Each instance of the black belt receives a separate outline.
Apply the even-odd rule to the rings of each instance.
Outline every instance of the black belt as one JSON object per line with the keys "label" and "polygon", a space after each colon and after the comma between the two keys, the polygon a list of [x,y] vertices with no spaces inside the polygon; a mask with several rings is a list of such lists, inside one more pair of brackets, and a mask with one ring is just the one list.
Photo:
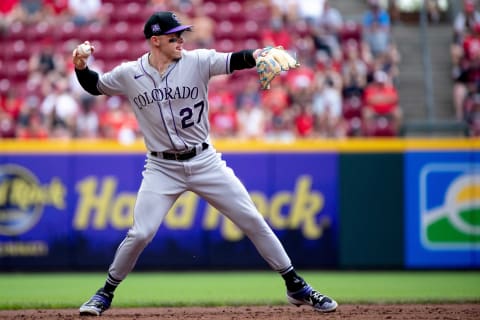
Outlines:
{"label": "black belt", "polygon": [[[191,149],[186,151],[176,152],[162,152],[152,151],[149,153],[153,156],[161,158],[168,160],[172,160],[183,161],[188,160],[192,158],[198,154],[199,152],[197,154],[197,148],[193,148]],[[209,144],[205,143],[205,142],[201,144],[201,151],[206,150],[209,146]]]}

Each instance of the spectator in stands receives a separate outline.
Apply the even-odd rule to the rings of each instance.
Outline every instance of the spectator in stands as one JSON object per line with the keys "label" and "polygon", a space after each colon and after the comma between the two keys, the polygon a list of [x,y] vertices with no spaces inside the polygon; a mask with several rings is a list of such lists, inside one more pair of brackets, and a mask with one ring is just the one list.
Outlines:
{"label": "spectator in stands", "polygon": [[402,115],[399,104],[399,96],[397,90],[388,77],[388,74],[381,70],[377,70],[374,75],[374,81],[366,86],[364,93],[363,123],[365,123],[366,135],[379,135],[376,133],[381,130],[391,128],[391,132],[387,135],[393,134],[397,134],[399,131]]}
{"label": "spectator in stands", "polygon": [[382,55],[373,60],[373,70],[377,70],[380,69],[384,71],[388,74],[390,79],[392,79],[393,83],[396,84],[398,79],[399,71],[399,64],[401,60],[400,53],[395,43],[390,43],[388,47],[386,52]]}
{"label": "spectator in stands", "polygon": [[313,93],[315,72],[311,68],[307,66],[302,65],[288,73],[285,77],[285,84],[289,94],[292,103],[305,104],[309,101],[311,102]]}
{"label": "spectator in stands", "polygon": [[75,137],[80,138],[99,138],[99,116],[95,110],[95,106],[96,100],[91,96],[84,95],[80,101],[80,110],[75,119]]}
{"label": "spectator in stands", "polygon": [[299,17],[298,6],[298,2],[295,0],[270,0],[271,4],[272,14],[272,19],[279,18],[284,18],[287,26],[294,25]]}
{"label": "spectator in stands", "polygon": [[312,105],[308,103],[306,104],[294,104],[292,107],[294,114],[295,133],[297,137],[302,138],[313,137],[314,133],[315,120],[315,116],[312,110]]}
{"label": "spectator in stands", "polygon": [[244,89],[239,92],[236,97],[236,102],[235,102],[237,109],[241,109],[245,105],[253,106],[255,107],[261,105],[261,94],[258,88],[258,80],[256,75],[253,76],[246,79],[246,83],[244,85]]}
{"label": "spectator in stands", "polygon": [[10,87],[4,94],[0,95],[0,111],[3,111],[5,113],[15,122],[19,120],[20,113],[25,103],[23,97],[20,95],[18,93],[14,87]]}
{"label": "spectator in stands", "polygon": [[146,0],[149,11],[155,12],[156,11],[166,11],[168,10],[175,11],[179,17],[181,21],[189,21],[188,16],[190,14],[198,7],[204,7],[204,0]]}
{"label": "spectator in stands", "polygon": [[45,19],[43,8],[43,0],[19,0],[16,5],[13,9],[10,14],[13,21],[18,21],[25,24],[35,24]]}
{"label": "spectator in stands", "polygon": [[332,58],[327,55],[323,53],[317,53],[316,58],[316,63],[313,68],[314,68],[316,74],[322,73],[326,78],[329,83],[331,83],[331,86],[340,92],[341,92],[343,87],[342,72],[343,61],[341,57],[337,58]]}
{"label": "spectator in stands", "polygon": [[120,143],[125,144],[130,144],[140,137],[140,131],[137,120],[131,107],[127,100],[123,99],[120,105],[120,110],[122,113],[123,119],[117,134],[117,139]]}
{"label": "spectator in stands", "polygon": [[255,104],[252,100],[248,100],[241,104],[239,109],[237,113],[238,121],[238,137],[242,139],[262,139],[265,134],[265,120],[265,116],[264,112],[262,108],[259,104]]}
{"label": "spectator in stands", "polygon": [[284,85],[281,78],[277,77],[272,81],[270,90],[262,91],[262,105],[265,111],[266,119],[266,130],[267,138],[286,140],[290,140],[293,139],[294,126],[293,123],[293,114],[289,107],[291,102],[287,92],[284,88]]}
{"label": "spectator in stands", "polygon": [[13,20],[12,12],[18,4],[19,0],[3,0],[1,1],[0,2],[0,34],[5,33],[8,29]]}
{"label": "spectator in stands", "polygon": [[6,112],[4,110],[0,109],[0,138],[14,138],[16,134],[16,123],[12,116]]}
{"label": "spectator in stands", "polygon": [[66,138],[73,137],[75,125],[75,118],[79,110],[79,105],[72,95],[69,88],[67,79],[63,78],[59,78],[51,83],[52,90],[44,99],[41,104],[40,109],[44,117],[47,119],[48,127],[52,132],[54,136]]}
{"label": "spectator in stands", "polygon": [[294,33],[296,38],[292,38],[293,42],[293,47],[294,47],[297,59],[302,62],[302,65],[307,66],[314,66],[316,59],[316,53],[323,50],[318,50],[315,43],[314,38],[311,32],[304,34],[300,34]]}
{"label": "spectator in stands", "polygon": [[189,40],[193,45],[195,47],[203,47],[207,48],[212,46],[214,43],[214,39],[215,21],[204,12],[203,5],[200,4],[193,6],[193,16],[190,23],[195,26],[194,32],[189,35]]}
{"label": "spectator in stands", "polygon": [[138,124],[134,115],[127,101],[116,96],[112,96],[106,101],[107,109],[104,113],[100,115],[100,131],[103,138],[116,141],[127,144],[131,143],[139,134]]}
{"label": "spectator in stands", "polygon": [[463,10],[459,11],[454,19],[453,26],[453,39],[451,47],[451,55],[452,63],[454,67],[453,74],[454,72],[454,78],[458,76],[459,69],[463,55],[463,43],[465,39],[470,33],[474,31],[474,26],[480,22],[480,12],[476,9],[475,0],[463,0]]}
{"label": "spectator in stands", "polygon": [[17,125],[16,137],[20,139],[47,139],[49,136],[49,132],[46,126],[41,113],[39,109],[35,105],[31,103],[27,103],[22,109],[19,121]]}
{"label": "spectator in stands", "polygon": [[383,54],[387,49],[390,42],[390,31],[391,25],[389,13],[380,5],[380,0],[368,0],[369,8],[363,15],[363,38],[369,46],[374,57]]}
{"label": "spectator in stands", "polygon": [[211,131],[213,137],[222,138],[230,138],[234,137],[237,133],[238,129],[238,121],[237,112],[233,103],[226,103],[224,102],[219,105],[213,113],[212,111],[209,115],[210,119]]}
{"label": "spectator in stands", "polygon": [[24,101],[22,97],[17,94],[14,88],[9,88],[5,93],[0,95],[0,138],[11,138],[15,137],[16,133],[16,124],[19,118],[20,112],[23,107]]}
{"label": "spectator in stands", "polygon": [[455,43],[462,44],[464,36],[472,31],[474,26],[480,21],[480,13],[476,7],[475,0],[463,0],[463,10],[459,11],[454,19],[453,26],[453,32],[454,37],[453,42]]}
{"label": "spectator in stands", "polygon": [[74,23],[78,26],[84,25],[93,22],[105,22],[106,18],[103,14],[102,7],[102,0],[68,0],[68,7]]}
{"label": "spectator in stands", "polygon": [[316,75],[315,82],[315,90],[313,96],[313,112],[315,119],[316,132],[323,137],[341,137],[345,136],[345,129],[343,124],[342,111],[342,100],[341,93],[333,85],[324,74],[320,73]]}
{"label": "spectator in stands", "polygon": [[343,18],[339,10],[331,6],[330,0],[325,0],[323,9],[321,14],[318,18],[315,25],[314,30],[314,36],[316,40],[317,48],[320,46],[318,44],[323,44],[327,46],[330,56],[338,57],[341,53],[340,45],[339,40],[339,33],[343,26]]}
{"label": "spectator in stands", "polygon": [[323,12],[324,4],[325,0],[314,0],[316,1],[308,0],[296,0],[298,13],[298,18],[304,21],[306,21],[309,26],[314,26],[318,21]]}
{"label": "spectator in stands", "polygon": [[425,0],[425,5],[427,13],[429,20],[430,21],[434,23],[439,23],[442,17],[442,9],[440,5],[439,0]]}
{"label": "spectator in stands", "polygon": [[453,95],[455,111],[457,119],[460,120],[464,119],[463,108],[464,100],[471,90],[470,88],[476,88],[476,83],[480,81],[480,23],[477,23],[472,29],[472,33],[466,36],[462,44],[462,58],[459,63],[458,68],[458,75],[454,78]]}
{"label": "spectator in stands", "polygon": [[464,101],[464,120],[468,127],[468,135],[476,137],[480,136],[480,94],[478,88],[474,88]]}
{"label": "spectator in stands", "polygon": [[367,84],[368,66],[363,60],[360,56],[360,44],[353,40],[348,40],[345,46],[345,59],[342,65],[343,93],[342,93],[344,97],[358,96],[362,96],[364,88]]}
{"label": "spectator in stands", "polygon": [[44,0],[44,10],[46,14],[49,18],[49,20],[53,20],[53,24],[57,25],[60,23],[64,23],[69,20],[70,16],[69,5],[69,0]]}
{"label": "spectator in stands", "polygon": [[55,71],[63,58],[58,52],[58,48],[55,47],[53,38],[46,38],[41,42],[41,46],[39,47],[39,51],[35,52],[30,56],[29,63],[29,73],[38,72],[44,76],[51,72]]}
{"label": "spectator in stands", "polygon": [[261,45],[265,47],[266,46],[281,46],[288,50],[292,49],[292,40],[290,32],[287,29],[285,25],[285,16],[279,16],[278,17],[274,17],[270,20],[269,28],[264,29],[261,35]]}
{"label": "spectator in stands", "polygon": [[226,76],[218,76],[211,80],[210,84],[209,97],[208,95],[210,111],[209,112],[210,122],[212,135],[218,137],[233,137],[238,129],[238,122],[235,104],[235,96],[227,89],[230,79]]}

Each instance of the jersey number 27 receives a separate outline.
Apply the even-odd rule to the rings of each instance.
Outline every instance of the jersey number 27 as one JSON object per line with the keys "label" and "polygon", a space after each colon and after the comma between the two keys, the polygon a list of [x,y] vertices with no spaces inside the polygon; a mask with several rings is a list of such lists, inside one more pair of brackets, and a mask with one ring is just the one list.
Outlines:
{"label": "jersey number 27", "polygon": [[[189,107],[186,107],[180,110],[180,114],[182,126],[183,129],[193,126],[196,123],[194,122],[199,123],[201,120],[204,109],[205,104],[203,100],[194,105],[193,108]],[[194,115],[194,114],[198,111],[198,116],[195,122]]]}

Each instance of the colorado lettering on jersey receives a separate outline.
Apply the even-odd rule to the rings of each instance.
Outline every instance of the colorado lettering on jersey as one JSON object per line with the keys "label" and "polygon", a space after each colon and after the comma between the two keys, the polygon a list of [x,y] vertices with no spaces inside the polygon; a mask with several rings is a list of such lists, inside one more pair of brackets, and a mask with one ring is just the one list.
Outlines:
{"label": "colorado lettering on jersey", "polygon": [[161,88],[157,88],[153,89],[150,93],[145,91],[134,98],[133,100],[136,106],[140,109],[142,109],[155,102],[159,102],[167,100],[184,99],[198,99],[199,91],[198,87],[185,87],[187,86],[179,87],[178,86],[174,88],[169,87]]}

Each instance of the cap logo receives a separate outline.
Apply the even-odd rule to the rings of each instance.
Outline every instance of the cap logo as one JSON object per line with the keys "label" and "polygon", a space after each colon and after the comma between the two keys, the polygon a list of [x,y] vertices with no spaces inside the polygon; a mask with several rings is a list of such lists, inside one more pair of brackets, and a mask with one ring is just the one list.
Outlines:
{"label": "cap logo", "polygon": [[181,24],[179,20],[178,19],[178,18],[175,13],[172,13],[172,17],[177,23]]}
{"label": "cap logo", "polygon": [[160,24],[153,24],[151,27],[153,33],[157,33],[161,31],[161,29],[159,25]]}

